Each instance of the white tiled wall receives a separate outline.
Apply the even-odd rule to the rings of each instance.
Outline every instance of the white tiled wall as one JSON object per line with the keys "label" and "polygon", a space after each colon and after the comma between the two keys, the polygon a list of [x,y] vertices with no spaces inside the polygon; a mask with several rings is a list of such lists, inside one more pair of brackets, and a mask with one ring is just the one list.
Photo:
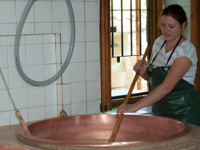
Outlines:
{"label": "white tiled wall", "polygon": [[[62,108],[62,103],[64,109],[68,115],[74,115],[100,113],[100,59],[99,36],[99,0],[71,0],[74,11],[76,23],[76,40],[74,50],[70,64],[63,74],[62,79],[60,78],[55,82],[50,85],[43,87],[36,87],[28,84],[19,76],[15,67],[14,56],[14,43],[15,35],[18,23],[24,8],[28,0],[0,0],[0,66],[2,70],[17,108],[19,109],[26,123],[32,121],[58,116]],[[45,80],[51,77],[59,70],[61,65],[60,62],[64,61],[68,52],[70,37],[70,25],[67,6],[64,0],[40,0],[35,2],[30,11],[23,29],[20,44],[20,60],[23,70],[30,78],[38,81]],[[0,126],[14,124],[18,124],[19,121],[15,114],[12,104],[10,101],[1,77],[0,78]]]}

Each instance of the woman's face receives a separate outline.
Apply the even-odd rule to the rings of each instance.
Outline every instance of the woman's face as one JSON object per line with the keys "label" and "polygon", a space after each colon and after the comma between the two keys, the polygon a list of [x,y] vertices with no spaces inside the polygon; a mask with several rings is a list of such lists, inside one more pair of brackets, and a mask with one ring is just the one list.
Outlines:
{"label": "woman's face", "polygon": [[177,39],[178,38],[179,38],[182,33],[182,27],[185,26],[185,22],[183,25],[180,25],[180,23],[172,17],[170,16],[163,15],[162,17],[161,15],[161,31],[166,41],[172,41]]}

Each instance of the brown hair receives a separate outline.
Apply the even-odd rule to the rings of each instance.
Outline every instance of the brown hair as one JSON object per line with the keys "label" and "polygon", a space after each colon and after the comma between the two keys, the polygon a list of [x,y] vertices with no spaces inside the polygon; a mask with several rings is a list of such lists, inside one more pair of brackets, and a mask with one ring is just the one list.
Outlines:
{"label": "brown hair", "polygon": [[172,5],[170,5],[165,8],[161,14],[161,16],[166,15],[166,16],[170,16],[172,17],[180,23],[180,25],[183,25],[184,21],[185,22],[187,26],[187,18],[186,14],[184,10],[180,5],[174,4]]}

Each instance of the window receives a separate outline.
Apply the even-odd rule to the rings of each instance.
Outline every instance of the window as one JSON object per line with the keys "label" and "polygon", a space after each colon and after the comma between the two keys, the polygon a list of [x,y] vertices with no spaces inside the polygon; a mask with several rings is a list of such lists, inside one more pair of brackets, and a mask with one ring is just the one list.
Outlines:
{"label": "window", "polygon": [[[100,0],[100,53],[101,57],[100,61],[101,69],[101,102],[100,107],[102,112],[104,112],[113,108],[118,107],[123,101],[123,97],[120,101],[116,100],[111,100],[111,59],[115,59],[116,62],[118,57],[112,58],[111,50],[112,46],[111,41],[112,39],[111,34],[112,36],[111,27],[112,27],[111,23],[111,4],[110,0]],[[151,38],[147,38],[151,48],[153,42],[156,38],[157,37],[161,35],[160,30],[157,28],[160,12],[161,14],[163,2],[162,0],[147,0],[147,6],[150,8],[146,10],[151,13],[150,14],[150,19],[147,17],[150,29],[151,34]],[[132,100],[132,97],[129,102],[134,103],[141,98],[135,96]],[[134,56],[126,56],[120,57],[120,61],[125,58],[128,57],[141,57],[136,55]],[[141,53],[142,55],[145,48],[139,49],[143,51]],[[116,43],[116,40],[114,38],[113,43]],[[143,41],[143,37],[139,38]],[[115,3],[117,0],[112,1]],[[123,0],[124,2],[129,0]],[[148,33],[147,34],[148,37],[150,34]],[[132,4],[135,0],[134,1],[132,0]],[[141,12],[143,11],[141,8]],[[141,22],[141,26],[142,28],[142,24]],[[113,30],[114,31],[115,31],[114,27]],[[117,29],[116,27],[116,31],[118,31]],[[112,34],[116,34],[115,32]],[[142,9],[142,4],[141,7]]]}
{"label": "window", "polygon": [[[135,75],[135,73],[132,68],[137,61],[140,60],[148,44],[148,37],[150,28],[149,19],[150,10],[148,8],[148,0],[110,0],[110,20],[111,42],[111,88],[112,90],[111,94],[113,98],[125,97],[127,94],[130,86]],[[139,78],[133,90],[133,94],[145,94],[148,90],[147,82],[141,78]]]}

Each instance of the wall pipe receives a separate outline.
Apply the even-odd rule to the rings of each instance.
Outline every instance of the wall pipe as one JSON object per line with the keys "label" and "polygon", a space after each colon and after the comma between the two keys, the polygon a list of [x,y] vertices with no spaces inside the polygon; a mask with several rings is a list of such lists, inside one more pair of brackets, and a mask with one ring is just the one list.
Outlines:
{"label": "wall pipe", "polygon": [[71,4],[70,0],[65,0],[68,10],[70,19],[71,29],[71,35],[69,49],[68,53],[64,62],[62,66],[58,72],[52,77],[46,80],[42,81],[36,81],[29,78],[24,72],[21,66],[20,60],[19,57],[19,46],[22,30],[27,17],[32,6],[35,0],[29,0],[26,5],[23,12],[21,17],[19,21],[15,37],[14,48],[14,53],[15,65],[20,76],[24,81],[31,85],[36,86],[45,86],[50,84],[59,78],[63,73],[66,69],[69,64],[70,61],[73,53],[75,40],[75,22],[73,9]]}

